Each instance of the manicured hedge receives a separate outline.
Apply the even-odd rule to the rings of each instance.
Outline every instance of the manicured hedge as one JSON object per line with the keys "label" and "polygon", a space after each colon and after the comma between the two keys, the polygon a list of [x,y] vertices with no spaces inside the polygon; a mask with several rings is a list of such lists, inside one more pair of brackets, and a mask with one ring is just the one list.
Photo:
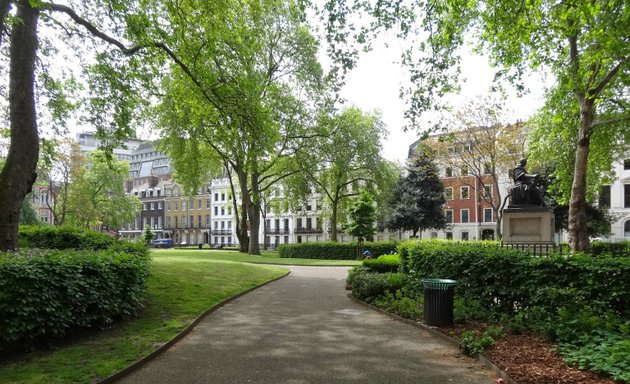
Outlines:
{"label": "manicured hedge", "polygon": [[367,302],[371,302],[388,292],[392,294],[404,287],[405,281],[405,275],[401,273],[374,273],[367,269],[363,268],[354,268],[349,273],[347,280],[348,285],[351,286],[353,295],[358,298]]}
{"label": "manicured hedge", "polygon": [[26,250],[18,253],[0,253],[0,350],[22,349],[63,336],[72,328],[101,327],[111,323],[115,320],[133,315],[141,305],[143,294],[149,274],[149,261],[147,253],[124,253],[113,250],[95,251],[50,251]]}
{"label": "manicured hedge", "polygon": [[380,273],[393,272],[398,272],[400,263],[400,257],[396,254],[392,254],[388,255],[382,255],[375,259],[364,259],[362,263],[363,267],[367,268],[371,271]]}
{"label": "manicured hedge", "polygon": [[599,241],[591,243],[591,254],[594,256],[598,256],[604,254],[609,254],[613,256],[622,257],[630,257],[630,241],[625,241],[612,243],[600,242]]}
{"label": "manicured hedge", "polygon": [[559,307],[579,308],[588,302],[590,306],[597,306],[604,310],[610,309],[622,316],[630,316],[630,259],[605,256],[594,258],[589,255],[576,254],[572,256],[552,255],[545,257],[530,257],[518,251],[498,247],[495,243],[438,241],[406,241],[399,247],[402,271],[418,278],[430,277],[437,278],[448,278],[457,280],[456,295],[463,298],[479,301],[485,307],[507,313],[513,313],[528,307],[542,308],[554,314]]}
{"label": "manicured hedge", "polygon": [[[279,255],[282,258],[328,259],[331,260],[357,260],[357,243],[322,242],[314,243],[282,244],[278,247]],[[369,250],[374,257],[382,255],[389,254],[393,251],[395,252],[399,243],[394,241],[388,242],[368,242],[364,243],[364,250]]]}

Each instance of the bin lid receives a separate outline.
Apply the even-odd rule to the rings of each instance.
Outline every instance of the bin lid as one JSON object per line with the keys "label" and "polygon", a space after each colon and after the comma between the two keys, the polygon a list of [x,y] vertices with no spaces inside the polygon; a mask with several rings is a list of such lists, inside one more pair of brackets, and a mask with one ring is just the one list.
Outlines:
{"label": "bin lid", "polygon": [[423,279],[421,280],[425,288],[440,289],[447,289],[456,285],[457,281],[449,279],[427,278],[429,279]]}

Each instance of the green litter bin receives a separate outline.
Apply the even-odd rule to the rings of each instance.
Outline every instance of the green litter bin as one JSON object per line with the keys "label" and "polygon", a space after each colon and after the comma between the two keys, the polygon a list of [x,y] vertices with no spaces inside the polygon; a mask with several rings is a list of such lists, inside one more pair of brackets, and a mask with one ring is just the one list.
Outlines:
{"label": "green litter bin", "polygon": [[424,320],[427,325],[436,326],[452,325],[454,317],[453,314],[454,287],[457,281],[448,279],[438,279],[433,278],[429,279],[422,279],[424,290]]}

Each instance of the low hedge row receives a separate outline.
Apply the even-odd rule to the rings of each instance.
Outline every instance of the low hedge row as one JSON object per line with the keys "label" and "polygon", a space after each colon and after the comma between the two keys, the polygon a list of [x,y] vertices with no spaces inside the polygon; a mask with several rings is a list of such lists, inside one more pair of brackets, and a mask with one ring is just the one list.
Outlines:
{"label": "low hedge row", "polygon": [[147,250],[145,245],[141,243],[133,243],[119,240],[106,234],[89,230],[71,227],[43,226],[20,226],[18,236],[21,247],[48,249],[98,250],[113,249],[120,252],[129,252],[137,254],[145,254]]}
{"label": "low hedge row", "polygon": [[611,310],[624,317],[630,316],[630,259],[602,255],[596,258],[586,255],[578,254],[570,256],[552,255],[545,257],[530,257],[516,250],[497,247],[495,243],[471,242],[460,243],[445,241],[408,241],[400,244],[401,270],[417,278],[431,277],[436,278],[448,278],[457,280],[456,293],[460,297],[478,301],[485,307],[507,313],[514,313],[529,307],[543,308],[554,314],[559,307],[572,308],[582,308],[586,302],[604,310]]}
{"label": "low hedge row", "polygon": [[[279,257],[284,258],[324,259],[335,260],[357,260],[357,243],[321,242],[317,243],[282,244],[278,247]],[[399,243],[394,241],[387,242],[368,242],[364,243],[364,250],[369,250],[375,257],[382,255],[389,254],[393,251],[395,252]]]}
{"label": "low hedge row", "polygon": [[405,275],[401,273],[374,273],[368,269],[364,268],[353,268],[349,273],[347,280],[348,285],[351,287],[353,295],[358,298],[367,302],[371,302],[382,296],[387,292],[393,294],[403,288],[405,284]]}
{"label": "low hedge row", "polygon": [[0,350],[22,349],[63,336],[72,328],[101,327],[111,323],[115,320],[133,315],[140,306],[149,273],[149,259],[147,254],[124,253],[113,250],[95,251],[55,251],[28,250],[16,253],[0,253]]}
{"label": "low hedge row", "polygon": [[591,250],[591,254],[594,256],[598,256],[604,254],[609,254],[613,256],[622,257],[630,257],[630,241],[626,241],[611,243],[597,241],[590,244]]}
{"label": "low hedge row", "polygon": [[375,259],[364,259],[362,263],[363,267],[367,268],[371,271],[380,273],[393,272],[398,272],[400,263],[400,257],[396,254],[392,254],[388,255],[382,255]]}

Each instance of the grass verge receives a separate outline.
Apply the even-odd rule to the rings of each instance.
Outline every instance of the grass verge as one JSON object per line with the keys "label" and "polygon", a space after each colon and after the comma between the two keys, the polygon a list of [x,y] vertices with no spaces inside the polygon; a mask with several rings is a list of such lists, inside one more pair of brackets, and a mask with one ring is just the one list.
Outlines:
{"label": "grass verge", "polygon": [[333,260],[311,259],[289,258],[280,258],[277,251],[267,251],[261,250],[261,256],[245,254],[235,251],[214,250],[204,249],[173,249],[165,250],[159,249],[152,251],[156,254],[167,254],[175,257],[180,256],[197,260],[215,260],[241,262],[260,264],[295,265],[314,266],[354,266],[361,265],[361,260]]}
{"label": "grass verge", "polygon": [[285,268],[225,262],[221,258],[201,257],[204,251],[168,251],[152,252],[152,274],[148,285],[146,305],[138,317],[116,325],[102,332],[93,332],[57,348],[19,356],[15,360],[0,362],[0,383],[45,383],[49,384],[64,383],[88,383],[100,378],[104,378],[124,368],[141,357],[145,356],[176,335],[207,309],[227,298],[287,273]]}

